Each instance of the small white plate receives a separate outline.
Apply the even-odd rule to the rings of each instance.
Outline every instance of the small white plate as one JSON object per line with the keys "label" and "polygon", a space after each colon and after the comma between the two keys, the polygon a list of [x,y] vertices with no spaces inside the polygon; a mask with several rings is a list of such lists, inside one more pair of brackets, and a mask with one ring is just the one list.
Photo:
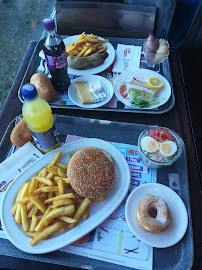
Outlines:
{"label": "small white plate", "polygon": [[[161,75],[153,71],[146,69],[139,69],[133,73],[128,72],[124,72],[119,75],[114,82],[113,86],[116,97],[123,103],[128,106],[138,109],[147,110],[156,108],[166,103],[169,99],[171,95],[171,87],[168,81]],[[158,104],[152,105],[146,108],[140,108],[140,107],[129,102],[129,100],[121,95],[119,91],[120,87],[123,83],[128,87],[134,76],[140,80],[144,82],[146,82],[147,78],[152,77],[159,77],[163,82],[163,87],[160,89],[158,91],[155,95],[155,101],[159,101]]]}
{"label": "small white plate", "polygon": [[[1,209],[1,220],[3,228],[8,238],[16,247],[25,252],[33,254],[41,254],[54,251],[74,242],[82,237],[100,225],[104,220],[110,216],[121,203],[125,196],[128,190],[130,182],[130,172],[128,164],[120,151],[111,144],[105,141],[98,139],[82,139],[67,144],[52,151],[39,159],[19,175],[12,183],[9,187],[2,200]],[[43,168],[46,167],[53,158],[58,150],[62,152],[60,159],[61,162],[68,163],[69,155],[85,147],[97,147],[106,151],[113,157],[115,172],[115,181],[113,185],[106,195],[106,199],[101,202],[96,202],[89,205],[89,217],[87,220],[81,219],[76,227],[64,233],[57,233],[48,239],[41,241],[34,246],[30,246],[29,243],[31,239],[24,234],[24,231],[21,225],[15,222],[14,217],[11,212],[13,206],[18,192],[21,186]]]}
{"label": "small white plate", "polygon": [[[154,247],[160,248],[164,248],[172,246],[179,242],[183,237],[187,229],[188,223],[188,216],[186,208],[182,200],[176,192],[164,185],[160,184],[148,183],[150,184],[144,184],[135,189],[129,196],[126,203],[125,213],[127,222],[129,227],[136,237],[144,243]],[[136,212],[138,205],[140,201],[146,194],[150,194],[162,197],[167,203],[171,213],[171,221],[168,227],[164,232],[153,234],[145,231],[140,228],[136,222]]]}
{"label": "small white plate", "polygon": [[[69,97],[73,103],[80,107],[92,109],[90,108],[97,108],[102,106],[108,103],[111,99],[113,95],[113,87],[110,81],[105,78],[101,76],[95,75],[85,75],[87,76],[83,76],[76,79],[72,82],[68,89],[68,93]],[[94,80],[98,80],[100,81],[105,92],[107,96],[107,98],[103,101],[95,103],[88,104],[84,104],[82,103],[78,93],[75,86],[75,82],[80,82],[84,81],[88,83]]]}
{"label": "small white plate", "polygon": [[[97,74],[105,70],[109,67],[110,67],[113,62],[114,62],[115,56],[115,50],[111,43],[110,42],[106,42],[105,44],[104,42],[104,46],[107,46],[107,48],[106,52],[108,53],[108,57],[104,60],[103,64],[100,65],[96,67],[82,70],[78,70],[74,69],[68,67],[68,74],[77,75],[79,76],[84,75],[88,75]],[[65,46],[66,46],[72,42],[76,41],[79,37],[81,35],[75,35],[64,39]],[[98,37],[99,39],[104,40],[104,38]]]}

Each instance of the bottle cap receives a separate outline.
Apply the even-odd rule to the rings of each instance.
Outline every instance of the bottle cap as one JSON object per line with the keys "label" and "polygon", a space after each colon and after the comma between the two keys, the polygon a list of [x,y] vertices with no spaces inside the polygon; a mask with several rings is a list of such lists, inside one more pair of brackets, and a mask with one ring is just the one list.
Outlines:
{"label": "bottle cap", "polygon": [[55,29],[55,23],[53,19],[49,18],[45,18],[43,21],[43,25],[45,29],[45,30],[50,31],[54,29]]}
{"label": "bottle cap", "polygon": [[38,93],[34,85],[32,84],[28,84],[30,83],[26,84],[21,87],[21,91],[22,95],[24,98],[25,99],[32,99],[36,97]]}

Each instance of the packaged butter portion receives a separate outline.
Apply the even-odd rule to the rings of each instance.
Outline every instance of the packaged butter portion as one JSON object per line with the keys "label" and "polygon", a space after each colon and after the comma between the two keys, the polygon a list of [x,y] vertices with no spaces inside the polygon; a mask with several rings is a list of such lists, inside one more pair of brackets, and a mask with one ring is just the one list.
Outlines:
{"label": "packaged butter portion", "polygon": [[152,90],[148,88],[144,87],[140,85],[138,85],[130,84],[129,86],[129,90],[130,90],[134,91],[137,95],[142,97],[145,98],[149,99],[153,98],[154,94],[155,96],[155,91]]}
{"label": "packaged butter portion", "polygon": [[84,104],[93,103],[94,101],[93,97],[88,86],[86,82],[75,82],[75,85],[77,90],[82,103]]}

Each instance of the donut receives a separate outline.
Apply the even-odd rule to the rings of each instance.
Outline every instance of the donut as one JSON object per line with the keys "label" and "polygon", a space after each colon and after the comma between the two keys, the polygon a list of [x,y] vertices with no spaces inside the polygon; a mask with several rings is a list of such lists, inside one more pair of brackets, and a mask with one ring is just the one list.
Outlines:
{"label": "donut", "polygon": [[[150,233],[159,233],[164,231],[168,226],[170,222],[171,217],[170,215],[170,211],[166,202],[161,197],[148,194],[144,196],[144,197],[139,203],[136,213],[136,221],[139,227],[143,230]],[[149,215],[154,208],[157,212],[157,214],[155,218]]]}

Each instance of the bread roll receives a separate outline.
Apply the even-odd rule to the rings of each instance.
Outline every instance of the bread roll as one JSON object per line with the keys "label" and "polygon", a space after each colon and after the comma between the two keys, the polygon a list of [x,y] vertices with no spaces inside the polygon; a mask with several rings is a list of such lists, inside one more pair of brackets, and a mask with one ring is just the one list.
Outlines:
{"label": "bread roll", "polygon": [[38,95],[42,98],[48,102],[54,101],[55,97],[55,90],[52,84],[50,79],[43,73],[39,73],[41,72],[33,74],[30,80],[30,83],[34,85],[36,88],[38,92]]}
{"label": "bread roll", "polygon": [[31,132],[28,127],[24,119],[22,119],[13,129],[10,136],[11,143],[18,147],[20,147],[22,146],[29,141],[31,141],[33,140]]}

